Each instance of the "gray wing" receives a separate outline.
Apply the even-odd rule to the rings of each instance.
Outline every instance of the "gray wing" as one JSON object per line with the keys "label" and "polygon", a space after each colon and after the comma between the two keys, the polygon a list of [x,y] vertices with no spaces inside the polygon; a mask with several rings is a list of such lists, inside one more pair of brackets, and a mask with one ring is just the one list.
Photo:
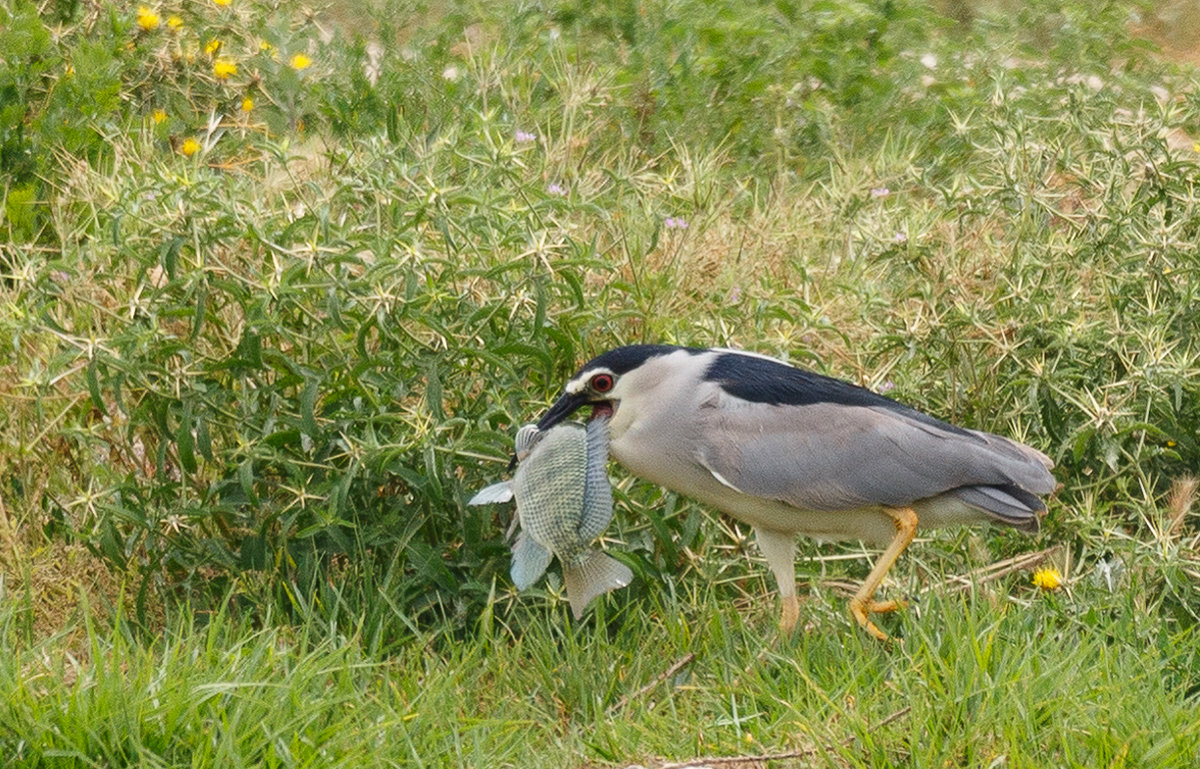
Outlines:
{"label": "gray wing", "polygon": [[1055,488],[1048,457],[1032,449],[999,436],[957,428],[901,407],[859,406],[821,402],[797,407],[752,403],[724,394],[700,409],[706,441],[698,459],[721,483],[746,493],[778,500],[803,509],[838,510],[877,505],[902,506],[964,487],[985,486],[1015,487],[1031,494],[1047,494]]}

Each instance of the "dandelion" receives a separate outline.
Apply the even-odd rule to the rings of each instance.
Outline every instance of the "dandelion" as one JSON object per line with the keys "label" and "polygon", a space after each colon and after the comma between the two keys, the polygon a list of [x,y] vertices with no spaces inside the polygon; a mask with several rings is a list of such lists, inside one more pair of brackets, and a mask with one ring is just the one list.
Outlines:
{"label": "dandelion", "polygon": [[214,75],[219,79],[224,80],[237,73],[237,64],[226,59],[219,59],[214,62],[213,69]]}
{"label": "dandelion", "polygon": [[166,121],[167,115],[165,111],[161,109],[156,109],[152,115],[152,119],[155,124],[160,124]]}
{"label": "dandelion", "polygon": [[137,11],[137,23],[144,31],[151,31],[159,27],[160,21],[160,17],[155,11],[148,7],[144,6],[140,6]]}
{"label": "dandelion", "polygon": [[184,155],[190,157],[199,151],[201,149],[199,142],[190,137],[184,141],[180,148],[180,152]]}
{"label": "dandelion", "polygon": [[514,136],[516,143],[528,143],[536,141],[537,135],[533,133],[520,130],[516,130]]}
{"label": "dandelion", "polygon": [[1051,568],[1038,569],[1033,575],[1032,581],[1035,586],[1046,591],[1053,591],[1058,589],[1063,583],[1063,579],[1061,574],[1057,569]]}
{"label": "dandelion", "polygon": [[231,4],[232,0],[213,0],[213,3],[219,7],[226,7]]}
{"label": "dandelion", "polygon": [[215,38],[205,43],[204,52],[210,56],[216,53],[221,47],[221,42]]}
{"label": "dandelion", "polygon": [[167,25],[172,32],[177,32],[182,28],[184,23],[182,18],[177,15],[170,15],[167,20]]}
{"label": "dandelion", "polygon": [[311,67],[312,61],[310,57],[303,53],[295,53],[289,61],[289,65],[295,70],[299,72]]}
{"label": "dandelion", "polygon": [[242,112],[248,113],[253,110],[254,106],[254,102],[252,98],[246,95],[243,99],[240,107]]}

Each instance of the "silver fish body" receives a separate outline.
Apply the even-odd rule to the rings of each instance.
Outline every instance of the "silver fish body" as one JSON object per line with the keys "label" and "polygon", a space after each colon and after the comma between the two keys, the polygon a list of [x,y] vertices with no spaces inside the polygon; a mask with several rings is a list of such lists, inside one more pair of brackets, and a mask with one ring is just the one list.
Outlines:
{"label": "silver fish body", "polygon": [[505,494],[516,500],[521,532],[514,546],[510,573],[517,588],[523,591],[540,579],[554,555],[562,562],[564,584],[576,620],[592,600],[603,593],[629,584],[633,577],[629,568],[590,545],[611,522],[613,508],[612,493],[606,471],[608,452],[608,418],[593,418],[586,427],[566,422],[542,433],[530,424],[518,432],[516,449],[520,463],[510,483],[491,485],[475,496],[470,504],[504,501]]}

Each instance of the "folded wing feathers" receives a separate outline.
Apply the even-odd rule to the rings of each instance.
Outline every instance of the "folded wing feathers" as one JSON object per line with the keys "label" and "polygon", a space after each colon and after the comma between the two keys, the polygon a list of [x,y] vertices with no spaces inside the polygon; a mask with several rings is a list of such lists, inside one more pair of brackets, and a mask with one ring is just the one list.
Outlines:
{"label": "folded wing feathers", "polygon": [[982,508],[1003,517],[1021,507],[1028,516],[1027,499],[1053,491],[1056,484],[1049,470],[1053,463],[1040,452],[997,435],[948,426],[943,429],[935,420],[919,420],[903,410],[824,403],[786,407],[751,403],[725,395],[710,413],[710,428],[720,438],[707,446],[698,459],[720,483],[750,494],[781,500],[800,508],[824,510],[848,509],[864,505],[905,505],[965,488],[994,487],[1016,490],[1020,495],[1006,494],[1018,504],[968,493]]}

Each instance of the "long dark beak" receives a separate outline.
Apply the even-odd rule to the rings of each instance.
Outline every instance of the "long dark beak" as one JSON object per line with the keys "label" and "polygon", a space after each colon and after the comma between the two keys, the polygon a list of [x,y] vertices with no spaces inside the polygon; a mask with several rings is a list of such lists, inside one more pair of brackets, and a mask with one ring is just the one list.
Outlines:
{"label": "long dark beak", "polygon": [[[575,395],[564,393],[550,408],[537,423],[538,430],[546,430],[561,422],[589,402],[586,395],[579,394]],[[515,469],[518,461],[517,457],[514,453],[507,468],[510,473]]]}
{"label": "long dark beak", "polygon": [[550,408],[537,423],[538,430],[546,430],[561,422],[590,401],[585,394],[572,394],[564,393]]}

